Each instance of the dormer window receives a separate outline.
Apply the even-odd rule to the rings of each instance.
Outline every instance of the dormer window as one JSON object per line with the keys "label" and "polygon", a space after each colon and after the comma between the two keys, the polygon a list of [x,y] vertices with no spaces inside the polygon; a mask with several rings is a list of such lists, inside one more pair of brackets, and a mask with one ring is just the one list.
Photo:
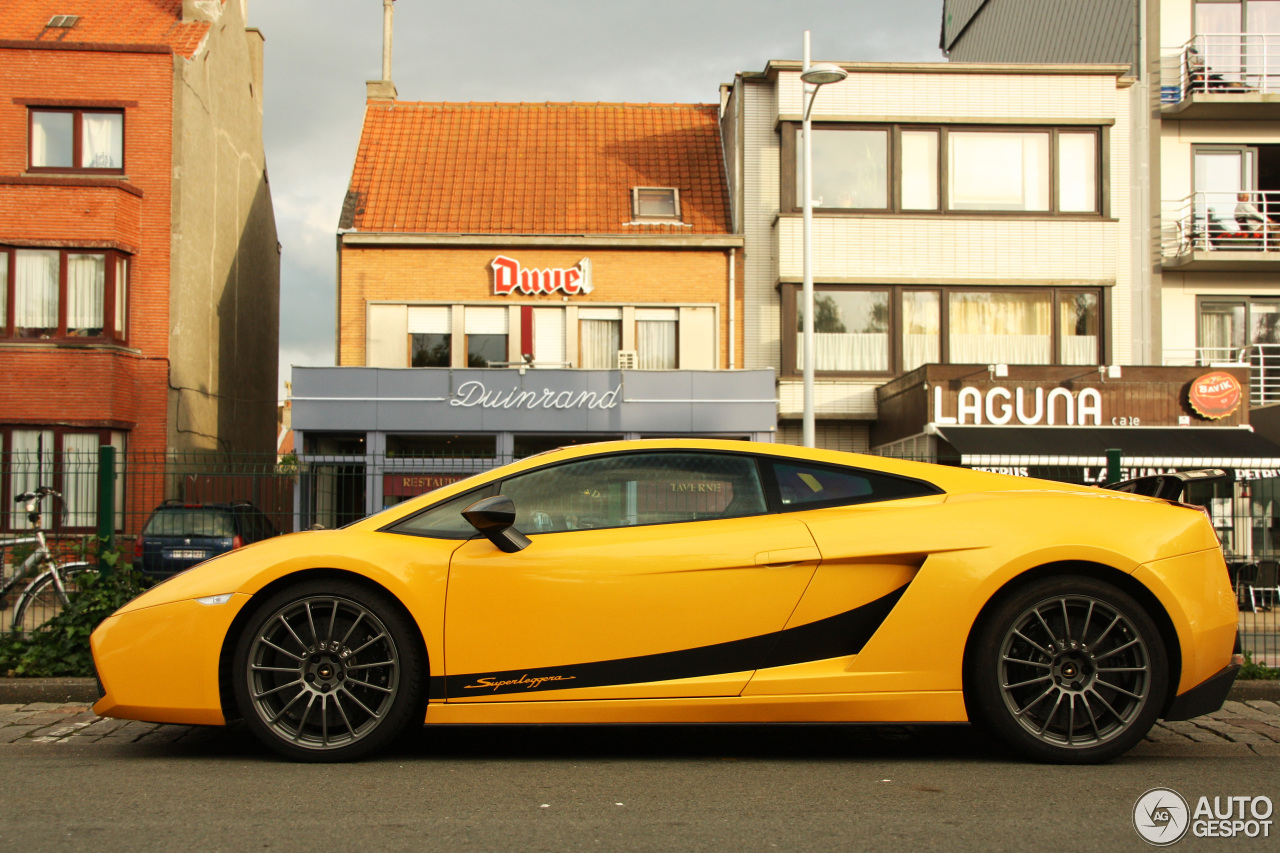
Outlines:
{"label": "dormer window", "polygon": [[71,28],[75,26],[79,19],[79,15],[54,15],[46,26],[48,28]]}
{"label": "dormer window", "polygon": [[674,188],[652,187],[637,187],[632,189],[633,201],[633,217],[638,220],[680,220],[679,191]]}

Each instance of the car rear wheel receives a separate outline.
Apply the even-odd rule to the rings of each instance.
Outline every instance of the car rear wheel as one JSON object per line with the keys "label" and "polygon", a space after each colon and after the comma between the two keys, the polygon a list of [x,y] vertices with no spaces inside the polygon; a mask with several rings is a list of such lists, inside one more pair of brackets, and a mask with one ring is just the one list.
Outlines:
{"label": "car rear wheel", "polygon": [[277,592],[255,613],[239,638],[233,665],[236,702],[249,728],[267,745],[292,759],[307,761],[342,761],[363,757],[383,747],[400,734],[420,711],[426,677],[424,656],[407,615],[389,595],[360,585],[339,580],[308,581]]}
{"label": "car rear wheel", "polygon": [[1166,697],[1169,676],[1167,657],[1160,634],[1150,616],[1131,596],[1108,583],[1085,577],[1045,578],[1020,589],[1000,602],[984,621],[971,651],[966,679],[966,696],[976,721],[1021,752],[1041,761],[1082,764],[1106,761],[1125,752],[1142,739],[1154,723]]}

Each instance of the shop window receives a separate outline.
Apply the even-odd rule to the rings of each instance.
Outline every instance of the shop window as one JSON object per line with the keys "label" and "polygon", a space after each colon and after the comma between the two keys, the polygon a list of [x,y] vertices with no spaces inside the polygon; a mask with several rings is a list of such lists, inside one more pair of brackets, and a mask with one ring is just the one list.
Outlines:
{"label": "shop window", "polygon": [[[1105,323],[1101,290],[1047,288],[1013,289],[891,287],[822,284],[815,288],[815,372],[840,375],[903,373],[929,363],[974,364],[1064,364],[1093,365],[1101,363]],[[803,315],[802,290],[798,284],[783,283],[784,328],[783,347],[784,371],[792,376],[803,371]]]}
{"label": "shop window", "polygon": [[636,309],[636,332],[637,368],[644,370],[669,370],[676,369],[678,365],[678,309]]}
{"label": "shop window", "polygon": [[391,434],[386,436],[386,455],[390,457],[405,458],[495,458],[497,454],[497,439],[493,434],[451,434],[433,433],[429,434]]}
{"label": "shop window", "polygon": [[[962,213],[1100,214],[1102,205],[1101,128],[1084,127],[1013,128],[1005,126],[933,127],[905,124],[871,126],[820,123],[813,131],[813,207],[823,212],[860,211]],[[783,134],[783,164],[782,202],[784,210],[799,211],[803,205],[803,160],[799,124],[791,123]]]}
{"label": "shop window", "polygon": [[514,458],[521,459],[559,448],[606,441],[621,440],[624,436],[620,434],[595,434],[583,435],[561,434],[516,434],[514,438]]}
{"label": "shop window", "polygon": [[580,367],[586,369],[618,369],[618,352],[621,347],[621,308],[580,308],[579,313],[580,339],[579,347]]}
{"label": "shop window", "polygon": [[345,432],[305,431],[303,445],[305,454],[333,456],[350,455],[364,455],[366,451],[366,434],[362,432]]}
{"label": "shop window", "polygon": [[467,353],[467,366],[482,368],[497,366],[505,366],[508,362],[508,312],[506,307],[477,307],[469,306],[464,309]]}
{"label": "shop window", "polygon": [[[869,290],[823,290],[814,294],[814,327],[815,371],[838,372],[883,372],[889,370],[889,292]],[[803,333],[804,315],[803,292],[796,290],[796,370],[803,370]]]}
{"label": "shop window", "polygon": [[[81,430],[59,427],[0,427],[0,441],[5,451],[0,457],[4,470],[2,495],[7,530],[22,531],[31,528],[23,505],[16,502],[16,496],[43,486],[48,486],[59,492],[63,498],[48,498],[42,505],[42,527],[53,530],[89,530],[97,527],[99,446],[106,445],[115,447],[118,467],[123,471],[126,433],[107,430]],[[116,477],[116,529],[123,527],[125,477],[121,474]]]}
{"label": "shop window", "polygon": [[[0,337],[39,339],[83,338],[124,340],[126,335],[128,272],[127,258],[119,253],[48,249],[0,249],[0,318]],[[9,305],[13,305],[12,326],[9,326]]]}
{"label": "shop window", "polygon": [[33,170],[62,170],[123,171],[123,155],[124,114],[120,111],[99,111],[75,109],[31,109],[30,116],[29,166]]}
{"label": "shop window", "polygon": [[649,187],[637,187],[632,189],[633,218],[638,219],[680,219],[679,191],[674,188]]}

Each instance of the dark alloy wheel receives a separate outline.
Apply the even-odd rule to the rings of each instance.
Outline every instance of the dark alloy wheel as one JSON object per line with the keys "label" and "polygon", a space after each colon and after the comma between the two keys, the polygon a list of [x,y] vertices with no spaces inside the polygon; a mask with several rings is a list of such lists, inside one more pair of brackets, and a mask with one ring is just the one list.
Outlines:
{"label": "dark alloy wheel", "polygon": [[1062,763],[1091,763],[1109,760],[1135,745],[1154,723],[1166,697],[1169,677],[1167,658],[1159,632],[1145,610],[1127,594],[1110,584],[1087,577],[1046,578],[1016,591],[999,604],[979,629],[966,676],[966,697],[977,720],[1015,748],[1036,759]]}
{"label": "dark alloy wheel", "polygon": [[238,641],[234,663],[235,693],[239,710],[257,738],[290,758],[308,761],[341,761],[361,757],[382,748],[405,729],[420,704],[426,678],[423,655],[415,634],[402,610],[384,594],[356,584],[339,581],[314,581],[288,588],[272,596],[255,614]]}

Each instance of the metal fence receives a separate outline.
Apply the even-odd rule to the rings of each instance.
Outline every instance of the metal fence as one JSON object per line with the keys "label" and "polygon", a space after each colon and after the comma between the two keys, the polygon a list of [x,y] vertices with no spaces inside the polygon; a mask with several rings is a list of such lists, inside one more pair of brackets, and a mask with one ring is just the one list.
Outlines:
{"label": "metal fence", "polygon": [[[31,535],[32,527],[14,496],[38,485],[47,485],[63,493],[62,505],[46,506],[42,521],[52,548],[64,559],[76,559],[97,530],[98,494],[113,494],[115,543],[127,561],[137,556],[139,539],[155,509],[167,503],[194,507],[249,504],[262,511],[276,532],[289,533],[320,525],[329,529],[357,520],[377,510],[509,461],[496,455],[358,454],[354,448],[341,448],[349,452],[332,455],[121,454],[107,492],[101,492],[96,455],[61,453],[36,459],[28,453],[0,454],[0,564],[7,580],[24,554],[22,547],[3,547],[4,542]],[[1260,479],[1244,479],[1246,472],[1236,472],[1237,479],[1195,484],[1186,499],[1205,508],[1221,540],[1238,598],[1243,645],[1255,662],[1280,668],[1280,585],[1275,574],[1280,563],[1280,478],[1266,478],[1270,472],[1251,472]],[[986,470],[1087,485],[1102,485],[1107,479],[1105,468],[1047,467]],[[24,585],[19,583],[4,596],[3,603],[11,608]],[[42,624],[41,610],[35,609],[28,622]],[[0,611],[0,623],[8,627],[10,610]],[[1155,472],[1124,471],[1126,477]]]}

